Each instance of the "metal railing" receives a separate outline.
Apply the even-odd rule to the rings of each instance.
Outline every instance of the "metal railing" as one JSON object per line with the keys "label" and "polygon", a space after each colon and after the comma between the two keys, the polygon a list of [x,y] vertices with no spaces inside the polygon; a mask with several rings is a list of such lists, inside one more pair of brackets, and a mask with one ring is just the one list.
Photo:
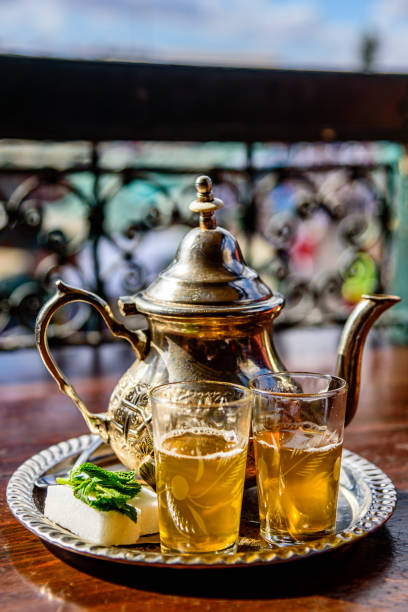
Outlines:
{"label": "metal railing", "polygon": [[[407,80],[405,76],[367,75],[100,63],[2,58],[4,95],[0,99],[0,137],[68,141],[64,144],[0,141],[0,274],[0,348],[14,348],[33,345],[32,329],[38,308],[52,292],[55,278],[92,289],[113,302],[118,295],[133,293],[144,287],[171,258],[182,235],[196,223],[187,209],[197,174],[209,174],[214,179],[214,191],[227,203],[218,221],[238,235],[247,259],[272,286],[286,295],[287,307],[276,324],[287,325],[343,321],[361,291],[388,291],[390,284],[390,256],[393,242],[399,178],[398,164],[402,147],[356,143],[292,144],[298,140],[383,139],[403,141],[407,130],[406,102]],[[54,341],[78,343],[105,339],[99,320],[83,305],[76,305],[53,321]],[[24,91],[33,90],[33,107],[21,103]],[[259,143],[284,138],[285,144],[271,145]],[[60,156],[64,146],[73,148],[72,155]],[[191,141],[209,142],[219,140],[215,145],[193,145]],[[176,140],[189,140],[190,144],[169,144]],[[159,138],[168,144],[151,146]],[[127,143],[114,142],[128,134]],[[342,106],[348,98],[349,112]]]}

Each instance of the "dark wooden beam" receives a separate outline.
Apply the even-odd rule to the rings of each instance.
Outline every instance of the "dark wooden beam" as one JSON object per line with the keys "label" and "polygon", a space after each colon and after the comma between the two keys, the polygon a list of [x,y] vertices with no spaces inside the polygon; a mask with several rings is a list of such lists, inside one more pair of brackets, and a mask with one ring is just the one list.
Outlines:
{"label": "dark wooden beam", "polygon": [[141,140],[249,141],[316,141],[325,138],[343,140],[384,140],[408,141],[408,75],[400,75],[186,66],[124,62],[78,61],[2,56],[0,60],[0,138],[17,138],[67,140],[87,139],[92,140],[132,139]]}

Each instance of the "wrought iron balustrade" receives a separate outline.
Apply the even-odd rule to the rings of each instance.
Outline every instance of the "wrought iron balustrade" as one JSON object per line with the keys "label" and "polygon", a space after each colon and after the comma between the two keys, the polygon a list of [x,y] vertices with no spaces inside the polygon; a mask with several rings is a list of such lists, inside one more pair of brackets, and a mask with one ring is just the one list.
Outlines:
{"label": "wrought iron balustrade", "polygon": [[[390,290],[390,265],[400,181],[399,162],[404,150],[396,145],[351,142],[318,144],[296,144],[296,134],[309,140],[355,138],[362,141],[383,137],[401,142],[407,132],[405,108],[407,81],[404,77],[335,74],[131,65],[101,63],[2,58],[4,97],[0,98],[0,136],[8,139],[0,142],[0,348],[15,348],[34,344],[32,330],[39,307],[53,291],[56,277],[95,291],[113,303],[118,295],[132,293],[145,286],[172,257],[182,235],[197,222],[187,210],[197,174],[209,174],[214,179],[214,192],[225,200],[226,207],[218,214],[219,222],[238,235],[248,262],[260,271],[265,280],[286,296],[287,306],[276,325],[288,325],[343,321],[352,304],[361,292]],[[77,304],[53,321],[54,342],[99,342],[106,338],[100,321],[85,305]],[[22,95],[24,75],[28,85],[41,87],[33,108],[10,107]],[[364,116],[363,106],[376,91],[391,99],[384,110],[375,98]],[[346,95],[358,98],[349,114],[339,105]],[[237,102],[227,87],[238,84],[243,96]],[[64,143],[13,140],[17,138],[69,140]],[[286,144],[270,145],[261,141],[281,139],[286,132]],[[128,99],[123,103],[125,92],[135,103],[133,117]],[[109,103],[113,124],[106,125]],[[127,130],[129,141],[116,142]],[[176,138],[197,142],[173,144]],[[299,94],[296,102],[289,97],[292,90]],[[326,91],[326,98],[319,103],[321,93]],[[250,94],[244,88],[252,81]],[[166,143],[154,144],[160,136]],[[383,93],[384,78],[389,90]]]}

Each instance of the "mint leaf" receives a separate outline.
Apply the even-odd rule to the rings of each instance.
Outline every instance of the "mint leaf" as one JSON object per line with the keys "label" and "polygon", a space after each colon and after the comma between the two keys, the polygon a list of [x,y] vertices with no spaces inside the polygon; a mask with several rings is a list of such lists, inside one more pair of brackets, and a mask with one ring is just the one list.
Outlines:
{"label": "mint leaf", "polygon": [[79,468],[83,474],[85,474],[90,477],[97,478],[105,487],[112,487],[128,495],[134,496],[141,490],[141,484],[134,480],[135,475],[135,471],[123,472],[112,472],[99,467],[90,463],[84,463]]}
{"label": "mint leaf", "polygon": [[133,521],[137,523],[137,512],[135,508],[127,503],[141,491],[141,485],[135,479],[135,471],[121,472],[112,472],[99,467],[91,463],[87,462],[71,470],[67,478],[57,478],[57,483],[71,486],[75,497],[84,503],[100,511],[116,511],[125,515]]}

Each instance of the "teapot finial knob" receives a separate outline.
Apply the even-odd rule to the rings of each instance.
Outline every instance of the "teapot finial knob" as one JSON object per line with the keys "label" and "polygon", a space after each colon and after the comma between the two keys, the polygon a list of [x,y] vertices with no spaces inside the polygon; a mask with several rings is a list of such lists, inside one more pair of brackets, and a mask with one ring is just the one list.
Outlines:
{"label": "teapot finial knob", "polygon": [[216,225],[214,215],[213,217],[215,211],[223,207],[223,201],[214,197],[212,190],[212,181],[210,177],[204,175],[197,178],[195,184],[197,191],[197,198],[191,203],[189,207],[192,212],[200,213],[200,225],[201,229],[214,229]]}

